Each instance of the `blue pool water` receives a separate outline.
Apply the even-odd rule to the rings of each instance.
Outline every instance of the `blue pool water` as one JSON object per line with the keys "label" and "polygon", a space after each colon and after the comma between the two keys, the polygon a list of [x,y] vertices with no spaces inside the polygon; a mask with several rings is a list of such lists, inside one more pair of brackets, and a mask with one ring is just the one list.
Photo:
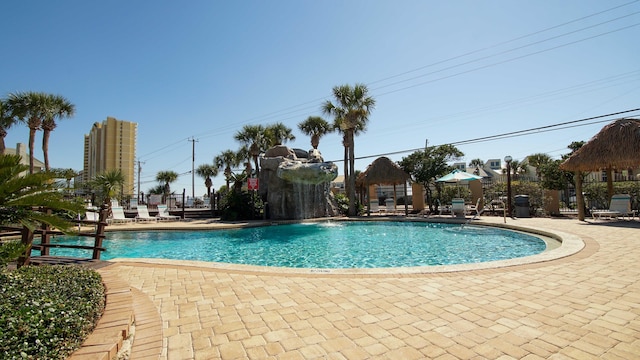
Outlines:
{"label": "blue pool water", "polygon": [[[154,258],[204,261],[266,266],[302,268],[377,268],[461,264],[483,262],[521,257],[543,252],[547,244],[538,237],[497,228],[411,222],[325,222],[266,226],[266,227],[225,230],[117,232],[109,232],[103,244],[107,251],[102,253],[102,260],[117,258]],[[59,237],[52,239],[53,243],[93,245],[93,238]],[[51,248],[51,255],[87,257],[87,252],[71,249]]]}

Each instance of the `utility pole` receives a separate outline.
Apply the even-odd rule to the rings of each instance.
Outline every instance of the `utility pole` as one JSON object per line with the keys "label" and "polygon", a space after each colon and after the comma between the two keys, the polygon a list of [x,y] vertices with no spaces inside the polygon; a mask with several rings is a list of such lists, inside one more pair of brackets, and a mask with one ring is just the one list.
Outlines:
{"label": "utility pole", "polygon": [[188,139],[188,141],[192,142],[192,168],[191,172],[192,176],[192,198],[195,203],[195,168],[194,170],[195,162],[195,142],[199,141],[197,140],[192,137],[191,139]]}
{"label": "utility pole", "polygon": [[[137,187],[137,199],[138,203],[141,203],[140,196],[140,191],[141,193],[140,186],[141,167],[142,162],[140,160],[137,161],[138,166]],[[143,198],[142,200],[144,200]]]}

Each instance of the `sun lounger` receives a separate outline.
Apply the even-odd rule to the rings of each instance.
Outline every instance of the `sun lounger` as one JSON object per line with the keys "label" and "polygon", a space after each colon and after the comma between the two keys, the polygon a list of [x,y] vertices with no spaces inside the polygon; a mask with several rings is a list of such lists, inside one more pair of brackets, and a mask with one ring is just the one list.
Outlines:
{"label": "sun lounger", "polygon": [[110,224],[120,224],[133,222],[136,220],[131,218],[126,218],[124,211],[122,207],[116,206],[117,207],[112,207],[111,210],[112,216],[106,220]]}
{"label": "sun lounger", "polygon": [[160,221],[170,221],[174,220],[175,221],[180,220],[180,216],[170,215],[167,205],[159,205],[157,206],[158,210],[158,215],[156,215],[156,218]]}
{"label": "sun lounger", "polygon": [[149,214],[148,209],[146,205],[138,205],[137,210],[138,214],[136,218],[136,222],[156,222],[159,220],[155,217],[151,217]]}
{"label": "sun lounger", "polygon": [[451,208],[451,212],[452,216],[457,217],[464,217],[465,215],[465,206],[464,199],[460,198],[453,198],[452,201]]}
{"label": "sun lounger", "polygon": [[603,219],[601,218],[617,219],[620,217],[624,218],[626,217],[630,220],[635,217],[636,211],[631,209],[631,196],[627,194],[617,194],[612,197],[610,204],[609,209],[597,210],[592,210],[591,213],[594,220]]}

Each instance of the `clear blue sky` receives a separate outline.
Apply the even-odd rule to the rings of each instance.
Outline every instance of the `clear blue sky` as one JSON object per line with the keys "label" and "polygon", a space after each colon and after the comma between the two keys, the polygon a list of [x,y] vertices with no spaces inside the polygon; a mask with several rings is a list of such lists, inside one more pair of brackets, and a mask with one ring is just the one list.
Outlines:
{"label": "clear blue sky", "polygon": [[[640,2],[628,0],[434,1],[425,0],[227,1],[200,0],[184,1],[69,1],[6,0],[0,3],[2,43],[0,62],[0,97],[16,91],[39,91],[63,95],[76,105],[76,117],[61,121],[51,137],[50,158],[53,167],[83,169],[83,135],[108,116],[138,123],[137,156],[142,163],[142,192],[154,186],[156,172],[169,169],[183,174],[171,189],[191,193],[192,143],[187,140],[195,137],[195,166],[209,162],[223,150],[240,148],[232,136],[246,124],[271,124],[280,121],[292,128],[297,139],[288,146],[309,149],[311,141],[297,130],[297,124],[312,115],[322,115],[319,109],[323,100],[331,100],[331,88],[341,84],[365,83],[377,102],[366,131],[356,138],[356,157],[375,156],[356,161],[361,171],[378,155],[402,152],[388,156],[395,161],[426,144],[439,145],[551,125],[640,107]],[[502,158],[507,154],[519,160],[533,153],[544,152],[556,158],[569,151],[565,147],[573,141],[588,140],[607,123],[600,122],[590,125],[457,146],[466,154],[464,160]],[[326,160],[342,160],[343,150],[339,134],[330,134],[321,139],[319,148]],[[9,147],[29,141],[27,128],[11,128],[5,144]],[[196,196],[206,193],[202,180],[196,176]],[[36,140],[36,157],[41,159],[41,132]],[[213,180],[216,188],[224,183],[222,176]]]}

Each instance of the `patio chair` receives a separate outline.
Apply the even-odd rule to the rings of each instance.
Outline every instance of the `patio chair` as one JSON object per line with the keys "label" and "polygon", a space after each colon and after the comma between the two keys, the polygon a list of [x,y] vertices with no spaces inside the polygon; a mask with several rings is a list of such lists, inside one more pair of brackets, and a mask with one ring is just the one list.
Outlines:
{"label": "patio chair", "polygon": [[160,221],[176,221],[180,219],[180,216],[170,215],[167,205],[157,205],[158,211],[158,215],[157,213],[156,218]]}
{"label": "patio chair", "polygon": [[481,205],[482,202],[482,198],[478,198],[475,205],[469,205],[467,209],[467,214],[469,215],[473,215],[473,219],[475,219],[479,218],[484,209]]}
{"label": "patio chair", "polygon": [[111,207],[111,213],[112,213],[111,217],[107,219],[108,224],[120,224],[133,222],[136,220],[131,218],[126,218],[123,207],[117,206],[115,207]]}
{"label": "patio chair", "polygon": [[159,218],[155,217],[151,217],[149,214],[148,209],[146,205],[138,205],[137,210],[138,214],[136,217],[136,222],[157,222]]}
{"label": "patio chair", "polygon": [[465,204],[464,199],[460,198],[454,198],[452,199],[451,212],[452,216],[457,217],[464,217],[465,215]]}
{"label": "patio chair", "polygon": [[594,220],[602,219],[603,217],[611,219],[618,219],[618,217],[622,217],[623,219],[626,217],[630,220],[635,217],[636,211],[631,209],[631,196],[628,194],[617,194],[612,196],[610,204],[609,209],[596,210],[592,210],[591,213]]}

